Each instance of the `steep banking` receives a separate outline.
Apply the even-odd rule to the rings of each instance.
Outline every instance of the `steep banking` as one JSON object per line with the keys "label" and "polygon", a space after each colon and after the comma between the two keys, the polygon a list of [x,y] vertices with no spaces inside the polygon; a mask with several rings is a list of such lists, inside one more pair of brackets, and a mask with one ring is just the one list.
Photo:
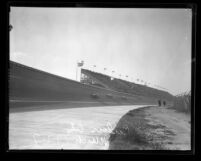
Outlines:
{"label": "steep banking", "polygon": [[[130,94],[122,93],[97,87],[94,87],[89,85],[85,85],[75,81],[51,74],[22,65],[21,64],[10,61],[9,76],[9,97],[10,101],[13,100],[31,100],[42,101],[46,100],[55,101],[87,101],[108,102],[112,102],[124,104],[129,104],[150,103],[155,104],[156,100],[147,97],[135,96]],[[95,93],[95,98],[94,96]]]}

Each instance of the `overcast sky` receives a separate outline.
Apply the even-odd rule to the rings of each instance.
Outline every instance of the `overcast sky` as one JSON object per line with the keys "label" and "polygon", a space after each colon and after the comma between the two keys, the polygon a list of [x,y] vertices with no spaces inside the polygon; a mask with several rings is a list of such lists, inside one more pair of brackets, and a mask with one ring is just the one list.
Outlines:
{"label": "overcast sky", "polygon": [[138,78],[154,85],[158,85],[168,89],[170,93],[175,94],[191,89],[191,26],[192,14],[190,9],[147,9],[99,8],[39,8],[17,7],[12,7],[10,14],[10,24],[14,27],[10,33],[10,59],[17,62],[45,71],[71,79],[76,79],[76,60],[85,60],[84,68],[92,69],[93,64],[97,66],[94,70],[98,72],[104,72],[103,68],[107,68],[106,74],[111,74],[113,69],[115,71],[114,76],[121,74],[123,79],[127,75],[136,82]]}

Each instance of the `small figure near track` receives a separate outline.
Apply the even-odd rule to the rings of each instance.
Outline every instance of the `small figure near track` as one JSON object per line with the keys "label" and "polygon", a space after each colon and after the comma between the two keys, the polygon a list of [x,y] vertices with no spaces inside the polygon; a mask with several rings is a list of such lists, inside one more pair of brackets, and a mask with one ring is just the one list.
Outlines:
{"label": "small figure near track", "polygon": [[158,105],[161,106],[161,100],[158,100]]}
{"label": "small figure near track", "polygon": [[163,101],[163,105],[166,106],[166,101]]}

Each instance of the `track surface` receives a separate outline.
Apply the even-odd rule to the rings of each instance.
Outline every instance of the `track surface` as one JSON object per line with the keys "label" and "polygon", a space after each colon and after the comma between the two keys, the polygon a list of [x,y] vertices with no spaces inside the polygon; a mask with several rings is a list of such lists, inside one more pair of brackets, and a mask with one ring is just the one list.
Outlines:
{"label": "track surface", "polygon": [[[68,105],[55,105],[49,105],[45,108],[51,107],[47,110],[34,110],[24,111],[19,108],[14,112],[10,111],[9,118],[9,148],[12,149],[85,149],[94,150],[103,149],[107,150],[109,146],[108,138],[110,133],[115,127],[120,118],[130,110],[136,109],[147,105],[106,106],[92,107],[79,107],[73,108]],[[30,107],[35,109],[40,107]],[[56,108],[60,106],[64,106],[61,108]]]}

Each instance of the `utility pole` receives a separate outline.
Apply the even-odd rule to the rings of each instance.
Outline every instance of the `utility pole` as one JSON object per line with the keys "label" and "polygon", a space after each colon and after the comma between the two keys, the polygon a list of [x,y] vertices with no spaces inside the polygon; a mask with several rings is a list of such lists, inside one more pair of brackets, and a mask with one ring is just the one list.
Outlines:
{"label": "utility pole", "polygon": [[79,81],[78,78],[78,70],[80,66],[81,68],[84,64],[84,61],[79,62],[77,61],[76,74],[76,80]]}

